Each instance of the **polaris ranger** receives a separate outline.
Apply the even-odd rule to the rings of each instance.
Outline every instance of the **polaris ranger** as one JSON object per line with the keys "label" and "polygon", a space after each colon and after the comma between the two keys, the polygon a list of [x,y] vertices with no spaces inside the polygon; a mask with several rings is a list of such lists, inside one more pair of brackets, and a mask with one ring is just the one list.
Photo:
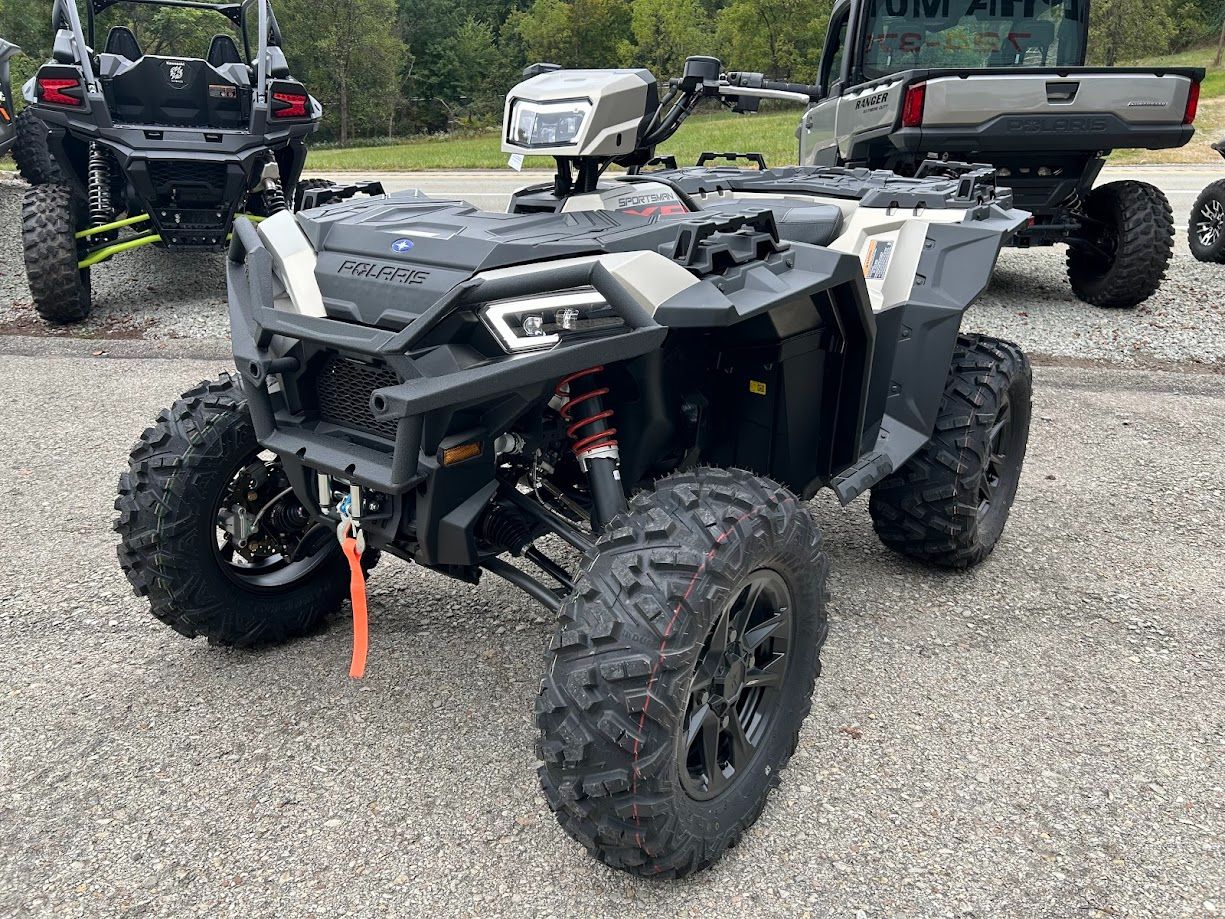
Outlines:
{"label": "polaris ranger", "polygon": [[[55,323],[78,322],[90,312],[90,267],[121,253],[149,244],[187,253],[224,249],[236,216],[243,211],[255,217],[275,211],[295,190],[306,155],[304,140],[318,129],[322,108],[290,74],[281,46],[281,33],[267,0],[222,4],[184,0],[87,0],[87,28],[82,28],[74,0],[55,0],[52,19],[56,34],[52,59],[39,69],[31,84],[33,113],[48,129],[47,143],[61,175],[58,183],[39,185],[26,192],[22,214],[26,266],[35,307],[44,320]],[[96,17],[119,4],[210,11],[229,29],[213,37],[204,58],[144,54],[132,29],[120,24],[109,29],[101,53],[94,53]]]}
{"label": "polaris ranger", "polygon": [[1162,192],[1150,184],[1128,180],[1092,187],[1112,149],[1181,147],[1191,139],[1203,70],[1194,68],[1086,68],[1089,0],[836,0],[820,65],[820,99],[807,110],[798,131],[801,164],[860,165],[912,174],[929,160],[956,159],[990,164],[1034,221],[1012,241],[1017,246],[1068,244],[1067,271],[1074,293],[1082,300],[1103,307],[1132,307],[1152,295],[1160,284],[1173,249],[1172,212]]}
{"label": "polaris ranger", "polygon": [[1029,361],[1014,344],[958,331],[966,306],[987,283],[1003,241],[1027,221],[986,170],[924,180],[836,167],[786,171],[778,180],[803,193],[736,199],[734,170],[699,170],[709,190],[686,191],[677,177],[599,178],[609,165],[642,165],[704,97],[734,94],[714,59],[693,59],[665,96],[647,70],[547,72],[519,84],[508,98],[503,148],[516,156],[544,152],[559,164],[554,184],[521,194],[511,215],[406,191],[236,224],[227,268],[236,377],[227,375],[189,391],[140,436],[118,488],[119,562],[154,614],[184,636],[247,647],[282,642],[315,630],[351,597],[355,639],[350,674],[363,674],[366,650],[365,573],[381,552],[474,584],[486,573],[505,579],[558,616],[536,709],[543,790],[563,827],[606,864],[644,876],[679,877],[713,864],[757,818],[798,741],[827,632],[827,556],[808,498],[828,486],[844,503],[870,490],[869,514],[886,545],[928,565],[960,568],[983,561],[1000,539],[1021,473],[1032,403]]}

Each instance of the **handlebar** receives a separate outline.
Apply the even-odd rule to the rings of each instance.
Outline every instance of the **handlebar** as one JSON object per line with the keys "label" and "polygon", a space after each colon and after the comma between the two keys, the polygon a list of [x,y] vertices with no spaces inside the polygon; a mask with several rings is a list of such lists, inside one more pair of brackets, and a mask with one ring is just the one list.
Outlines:
{"label": "handlebar", "polygon": [[766,80],[762,73],[752,72],[729,72],[725,76],[728,86],[746,89],[757,89],[784,93],[806,97],[814,101],[818,100],[822,94],[822,89],[815,85]]}

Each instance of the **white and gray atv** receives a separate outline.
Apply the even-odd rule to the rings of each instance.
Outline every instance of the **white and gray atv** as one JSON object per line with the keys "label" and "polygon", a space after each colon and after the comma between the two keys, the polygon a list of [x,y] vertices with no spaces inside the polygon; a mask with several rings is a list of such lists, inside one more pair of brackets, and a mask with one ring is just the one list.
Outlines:
{"label": "white and gray atv", "polygon": [[1085,302],[1104,307],[1134,307],[1158,290],[1172,254],[1174,232],[1171,208],[1163,193],[1151,184],[1127,179],[1094,186],[1109,153],[1119,149],[1165,149],[1183,146],[1192,138],[1203,68],[1084,67],[1089,30],[1089,0],[1037,0],[1021,3],[974,0],[836,0],[820,64],[816,101],[809,106],[797,131],[801,164],[883,167],[907,175],[943,167],[948,159],[990,164],[1034,220],[1012,239],[1016,246],[1068,245],[1067,272],[1074,294]]}
{"label": "white and gray atv", "polygon": [[329,203],[236,226],[227,269],[236,375],[192,389],[139,438],[119,487],[120,564],[155,615],[181,634],[244,647],[283,642],[313,631],[352,599],[355,641],[352,674],[363,672],[366,617],[364,574],[381,552],[474,584],[489,573],[513,584],[557,616],[536,710],[543,790],[563,827],[606,864],[644,876],[679,877],[712,865],[756,820],[799,740],[827,630],[827,557],[809,497],[828,486],[845,502],[870,490],[869,512],[883,542],[915,560],[955,569],[983,561],[1000,540],[1021,473],[1030,417],[1030,363],[1014,344],[959,331],[965,308],[988,281],[1002,243],[1028,219],[983,173],[926,180],[836,168],[758,172],[689,169],[601,180],[608,165],[641,165],[705,96],[733,96],[716,60],[695,59],[662,99],[646,70],[545,72],[517,86],[508,101],[505,144],[515,155],[545,151],[559,162],[554,184],[517,195],[514,214],[500,214],[411,192]]}

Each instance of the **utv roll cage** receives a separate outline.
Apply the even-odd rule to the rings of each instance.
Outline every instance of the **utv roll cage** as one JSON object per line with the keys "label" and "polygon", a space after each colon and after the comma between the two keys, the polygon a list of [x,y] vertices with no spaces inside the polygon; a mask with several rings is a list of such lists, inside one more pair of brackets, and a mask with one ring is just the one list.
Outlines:
{"label": "utv roll cage", "polygon": [[94,69],[92,57],[96,38],[96,20],[98,15],[115,6],[124,5],[165,7],[212,11],[229,20],[240,32],[245,62],[252,60],[248,27],[250,7],[257,6],[256,80],[252,108],[253,121],[257,111],[266,111],[268,104],[268,48],[282,46],[282,35],[268,0],[243,0],[239,3],[216,4],[197,0],[89,0],[86,4],[87,26],[83,29],[75,0],[54,0],[52,15],[53,29],[69,31],[72,47],[67,49],[55,48],[54,55],[58,61],[65,53],[71,58],[60,62],[77,64],[81,69],[90,103],[104,104],[101,86]]}

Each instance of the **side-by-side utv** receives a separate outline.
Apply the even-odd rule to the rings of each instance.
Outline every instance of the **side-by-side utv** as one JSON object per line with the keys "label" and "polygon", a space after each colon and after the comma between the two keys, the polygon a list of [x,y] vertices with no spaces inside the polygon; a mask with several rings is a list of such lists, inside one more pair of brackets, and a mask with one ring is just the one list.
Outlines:
{"label": "side-by-side utv", "polygon": [[507,101],[504,150],[556,157],[556,180],[518,195],[510,215],[406,191],[236,224],[227,269],[236,376],[225,375],[187,392],[136,442],[117,499],[120,564],[155,615],[182,635],[246,647],[282,642],[314,630],[352,598],[355,676],[365,667],[365,572],[382,553],[475,585],[487,573],[508,581],[558,616],[536,709],[543,790],[565,829],[605,863],[644,876],[679,877],[713,864],[757,818],[797,744],[827,636],[827,557],[809,498],[827,486],[845,503],[869,491],[872,522],[886,545],[925,564],[958,568],[983,561],[1000,539],[1019,480],[1030,421],[1030,366],[1015,344],[960,331],[963,312],[988,281],[1001,245],[1028,220],[986,170],[928,179],[830,167],[771,171],[685,170],[605,178],[609,165],[641,167],[704,98],[777,92],[757,76],[724,78],[715,59],[695,58],[664,93],[647,70],[545,72],[516,86]]}
{"label": "side-by-side utv", "polygon": [[[276,209],[295,190],[306,155],[304,140],[318,128],[322,108],[291,75],[282,51],[280,30],[267,0],[222,4],[184,0],[86,0],[87,27],[83,30],[74,0],[55,0],[52,19],[56,34],[52,59],[39,69],[32,83],[32,112],[48,131],[46,142],[58,167],[59,181],[30,188],[22,205],[23,237],[29,283],[37,311],[47,322],[81,321],[91,309],[89,267],[121,253],[149,244],[188,253],[225,248],[236,216],[244,212],[257,218]],[[104,13],[120,5],[180,8],[213,12],[226,30],[213,37],[204,57],[145,54],[133,30],[122,24],[109,28],[101,52],[94,53],[96,20]]]}
{"label": "side-by-side utv", "polygon": [[1020,247],[1067,244],[1067,275],[1075,296],[1096,306],[1124,308],[1139,304],[1158,290],[1172,254],[1174,231],[1171,208],[1160,188],[1133,179],[1096,184],[1109,152],[1121,149],[1165,149],[1183,146],[1192,138],[1203,68],[1086,66],[1091,0],[991,0],[835,0],[820,65],[819,96],[808,108],[797,131],[801,163],[887,168],[907,175],[949,160],[991,164],[1033,220],[1012,242]]}

